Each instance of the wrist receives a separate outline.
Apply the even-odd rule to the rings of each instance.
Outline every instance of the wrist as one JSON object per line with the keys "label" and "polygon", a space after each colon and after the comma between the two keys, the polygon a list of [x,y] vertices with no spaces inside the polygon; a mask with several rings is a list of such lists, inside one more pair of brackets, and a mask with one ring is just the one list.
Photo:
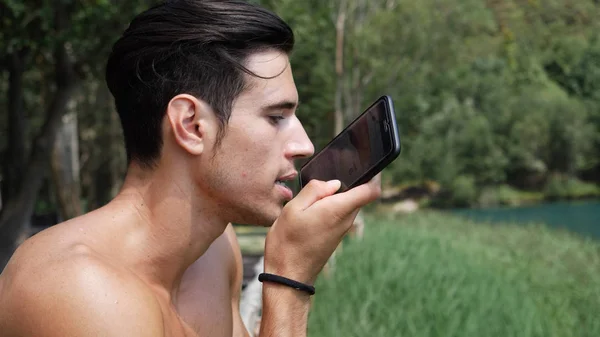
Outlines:
{"label": "wrist", "polygon": [[299,308],[305,305],[309,305],[311,301],[311,295],[306,292],[300,291],[285,285],[271,282],[263,282],[262,285],[263,298],[270,300],[270,299],[281,300],[286,300],[286,302],[289,302],[292,307],[297,307]]}
{"label": "wrist", "polygon": [[267,273],[260,273],[257,279],[261,282],[270,282],[290,287],[293,289],[304,292],[310,295],[315,295],[315,287],[304,283],[293,280],[279,275]]}
{"label": "wrist", "polygon": [[283,285],[267,282],[263,284],[263,300],[260,337],[289,337],[306,336],[308,317],[311,302],[310,295],[304,292]]}
{"label": "wrist", "polygon": [[288,279],[305,284],[310,286],[314,286],[315,281],[315,277],[310,276],[310,274],[302,271],[306,268],[299,266],[299,263],[294,263],[286,262],[281,259],[281,254],[275,255],[279,258],[272,259],[269,255],[265,254],[264,267],[264,273],[272,274],[287,278]]}
{"label": "wrist", "polygon": [[283,277],[309,286],[314,286],[315,281],[312,277],[308,277],[304,274],[297,271],[287,269],[275,268],[269,268],[265,265],[264,273],[271,274]]}

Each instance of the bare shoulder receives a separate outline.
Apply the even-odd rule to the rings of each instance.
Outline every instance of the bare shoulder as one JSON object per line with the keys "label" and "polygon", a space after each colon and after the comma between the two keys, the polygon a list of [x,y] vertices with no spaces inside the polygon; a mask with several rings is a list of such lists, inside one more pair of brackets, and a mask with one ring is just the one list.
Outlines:
{"label": "bare shoulder", "polygon": [[46,256],[29,253],[33,249],[26,246],[16,253],[13,260],[0,277],[0,329],[9,336],[72,336],[76,335],[97,336],[163,336],[164,332],[160,307],[150,290],[131,274],[120,270],[96,255],[92,250],[83,245],[76,245],[58,253],[51,253]]}

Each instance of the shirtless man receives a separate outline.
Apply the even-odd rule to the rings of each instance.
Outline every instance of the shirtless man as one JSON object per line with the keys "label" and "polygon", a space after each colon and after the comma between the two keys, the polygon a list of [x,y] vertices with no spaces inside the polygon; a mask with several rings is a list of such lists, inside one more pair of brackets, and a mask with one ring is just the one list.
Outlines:
{"label": "shirtless man", "polygon": [[[0,277],[0,334],[5,337],[68,337],[72,336],[137,337],[203,336],[214,337],[248,336],[238,311],[242,277],[241,253],[230,223],[270,226],[265,245],[264,271],[311,285],[361,208],[381,194],[377,184],[366,184],[344,193],[335,194],[340,181],[312,181],[294,197],[285,182],[297,178],[294,160],[314,154],[313,146],[296,115],[298,98],[288,58],[293,45],[293,33],[281,19],[261,8],[240,1],[200,0],[194,1],[169,1],[138,16],[114,47],[107,66],[107,83],[113,94],[122,123],[129,165],[124,184],[116,197],[104,207],[52,227],[27,240],[18,248]],[[311,294],[274,282],[263,282],[263,308],[260,336],[305,336]]]}

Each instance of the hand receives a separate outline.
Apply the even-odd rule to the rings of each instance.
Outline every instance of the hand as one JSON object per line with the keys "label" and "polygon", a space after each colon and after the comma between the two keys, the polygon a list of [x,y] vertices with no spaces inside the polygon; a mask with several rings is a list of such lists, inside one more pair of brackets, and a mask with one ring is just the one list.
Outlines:
{"label": "hand", "polygon": [[293,200],[287,203],[281,214],[267,234],[265,246],[265,272],[279,275],[309,284],[313,284],[317,276],[346,233],[350,228],[360,208],[378,198],[381,193],[381,186],[378,175],[369,182],[342,193],[334,194],[340,187],[340,182],[336,180],[326,182],[315,180],[310,181]]}

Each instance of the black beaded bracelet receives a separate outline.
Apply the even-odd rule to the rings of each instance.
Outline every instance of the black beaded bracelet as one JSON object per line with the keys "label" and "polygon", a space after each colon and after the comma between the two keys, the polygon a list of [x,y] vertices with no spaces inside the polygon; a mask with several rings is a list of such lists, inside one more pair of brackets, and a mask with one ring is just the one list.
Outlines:
{"label": "black beaded bracelet", "polygon": [[315,288],[312,286],[296,281],[286,278],[282,276],[266,273],[260,273],[257,279],[261,282],[273,282],[288,286],[293,288],[297,290],[305,291],[311,295],[315,295]]}

